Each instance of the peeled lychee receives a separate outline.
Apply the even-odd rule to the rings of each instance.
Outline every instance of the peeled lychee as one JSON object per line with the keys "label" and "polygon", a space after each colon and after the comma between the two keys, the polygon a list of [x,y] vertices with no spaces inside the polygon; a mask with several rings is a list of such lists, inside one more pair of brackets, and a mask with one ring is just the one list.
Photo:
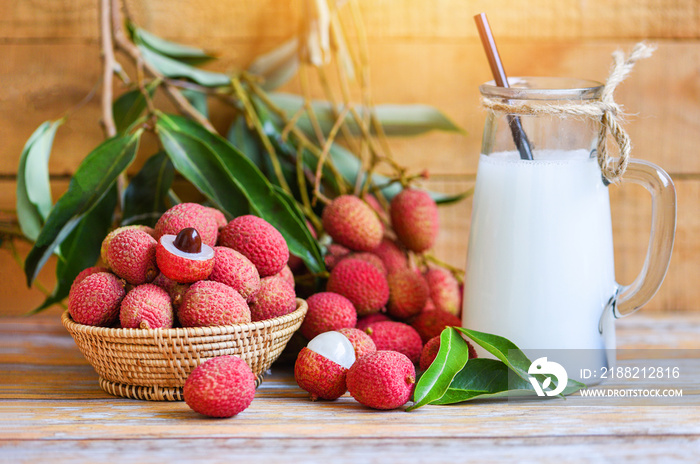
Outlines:
{"label": "peeled lychee", "polygon": [[113,274],[108,272],[99,272],[88,276],[71,288],[68,301],[68,310],[73,320],[78,323],[92,326],[105,327],[112,326],[118,318],[120,304],[126,293],[124,281]]}
{"label": "peeled lychee", "polygon": [[[424,371],[428,369],[435,359],[439,351],[440,345],[440,334],[430,339],[425,345],[422,351],[419,364],[420,370]],[[477,353],[473,346],[470,342],[465,340],[468,346],[468,356],[470,360],[478,357]]]}
{"label": "peeled lychee", "polygon": [[327,291],[341,294],[350,300],[354,305],[358,315],[365,315],[377,312],[387,304],[389,297],[389,288],[386,277],[383,273],[370,263],[350,258],[343,260],[334,267],[330,274],[327,286]]}
{"label": "peeled lychee", "polygon": [[364,405],[375,409],[388,410],[400,407],[410,399],[416,380],[416,374],[414,364],[404,355],[398,352],[380,350],[357,360],[347,373],[347,386],[350,393],[357,401]]}
{"label": "peeled lychee", "polygon": [[410,188],[402,191],[392,199],[390,211],[392,226],[397,236],[403,245],[410,250],[419,253],[432,248],[438,234],[439,222],[437,205],[427,192]]}
{"label": "peeled lychee", "polygon": [[162,274],[174,281],[181,283],[190,283],[205,279],[211,274],[215,263],[215,256],[213,248],[203,243],[197,230],[193,228],[185,228],[176,235],[165,234],[160,237],[156,249],[156,257],[158,266]]}
{"label": "peeled lychee", "polygon": [[174,316],[170,297],[167,291],[153,284],[144,284],[136,287],[129,291],[122,301],[120,307],[120,323],[123,328],[139,328],[144,329],[167,328],[172,328]]}
{"label": "peeled lychee", "polygon": [[218,230],[217,219],[209,208],[199,204],[193,203],[180,203],[167,210],[158,221],[155,227],[156,237],[158,240],[164,235],[176,235],[182,230],[188,228],[193,228],[197,230],[201,236],[202,243],[212,247],[216,245],[218,234]]}
{"label": "peeled lychee", "polygon": [[288,282],[281,278],[276,276],[270,276],[261,279],[261,286],[259,290],[250,301],[250,308],[251,316],[253,321],[259,321],[273,318],[285,315],[293,312],[296,308],[296,297],[294,289]]}
{"label": "peeled lychee", "polygon": [[339,244],[356,251],[370,251],[377,247],[381,241],[383,234],[383,226],[377,215],[370,206],[357,197],[350,195],[343,195],[336,198],[323,209],[322,220],[325,231]]}
{"label": "peeled lychee", "polygon": [[235,249],[248,258],[257,268],[260,277],[270,276],[279,273],[289,260],[289,251],[286,241],[279,231],[264,219],[251,215],[247,215],[234,218],[220,231],[219,244]]}
{"label": "peeled lychee", "polygon": [[404,354],[414,363],[418,364],[423,347],[423,343],[420,336],[417,331],[410,326],[400,322],[387,321],[374,323],[365,330],[374,342],[378,350],[386,350],[397,351]]}
{"label": "peeled lychee", "polygon": [[363,331],[370,325],[376,322],[387,321],[393,320],[383,313],[374,313],[366,316],[358,317],[358,320],[356,324],[356,328]]}
{"label": "peeled lychee", "polygon": [[250,260],[236,250],[226,247],[218,246],[214,248],[215,257],[213,269],[208,278],[212,280],[226,284],[236,290],[248,301],[260,290],[261,284],[259,275],[256,267]]}
{"label": "peeled lychee", "polygon": [[299,354],[296,361],[294,371],[295,379],[300,387],[310,393],[312,401],[320,398],[333,400],[343,395],[347,389],[345,380],[347,371],[355,361],[355,352],[353,346],[345,336],[335,331],[330,331],[316,336]]}
{"label": "peeled lychee", "polygon": [[388,313],[395,318],[405,320],[419,313],[424,307],[427,301],[429,293],[428,285],[423,277],[412,269],[404,269],[390,274],[387,279],[390,291],[390,297],[388,305]]}
{"label": "peeled lychee", "polygon": [[385,238],[381,242],[378,247],[373,250],[372,253],[378,256],[382,261],[388,274],[408,268],[408,259],[404,251],[393,241]]}
{"label": "peeled lychee", "polygon": [[242,360],[235,356],[226,355],[209,359],[194,369],[189,375],[183,388],[184,399],[187,405],[196,412],[212,417],[231,417],[245,410],[251,403],[255,394],[255,384],[256,378],[250,367]]}
{"label": "peeled lychee", "polygon": [[250,310],[245,300],[237,291],[222,283],[213,281],[200,281],[191,285],[187,291],[179,308],[177,314],[178,319],[183,327],[198,327],[226,325],[251,322]]}
{"label": "peeled lychee", "polygon": [[336,331],[346,336],[353,346],[355,351],[355,357],[358,359],[371,353],[377,351],[376,345],[368,334],[361,330],[354,328],[343,328]]}
{"label": "peeled lychee", "polygon": [[438,335],[447,327],[452,326],[461,327],[461,320],[457,317],[445,311],[438,309],[431,310],[423,310],[415,319],[411,321],[411,325],[420,335],[421,339],[425,342]]}
{"label": "peeled lychee", "polygon": [[430,297],[436,307],[457,316],[461,310],[460,306],[461,296],[457,279],[446,269],[439,267],[431,267],[425,274],[425,279],[428,285],[430,292]]}
{"label": "peeled lychee", "polygon": [[307,299],[308,309],[305,317],[300,329],[302,335],[308,339],[312,339],[323,332],[338,330],[344,328],[354,327],[357,320],[357,316],[355,308],[349,300],[341,295],[330,292],[323,292],[312,295]]}
{"label": "peeled lychee", "polygon": [[158,269],[156,265],[156,250],[157,242],[151,235],[137,228],[124,228],[111,238],[106,249],[105,261],[114,273],[133,285],[138,285],[152,281],[158,275]]}

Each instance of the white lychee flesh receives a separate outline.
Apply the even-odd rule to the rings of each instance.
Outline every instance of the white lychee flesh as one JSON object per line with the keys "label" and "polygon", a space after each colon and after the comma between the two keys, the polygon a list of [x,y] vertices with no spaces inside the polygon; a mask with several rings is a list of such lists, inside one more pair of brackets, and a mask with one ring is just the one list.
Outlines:
{"label": "white lychee flesh", "polygon": [[329,331],[318,335],[308,343],[307,348],[345,368],[348,369],[355,363],[355,351],[353,346],[347,337],[339,332],[333,331]]}
{"label": "white lychee flesh", "polygon": [[177,235],[165,234],[160,239],[161,243],[167,251],[173,254],[187,259],[199,261],[206,261],[214,258],[214,249],[208,245],[201,243],[201,251],[197,253],[188,253],[177,248],[174,244]]}

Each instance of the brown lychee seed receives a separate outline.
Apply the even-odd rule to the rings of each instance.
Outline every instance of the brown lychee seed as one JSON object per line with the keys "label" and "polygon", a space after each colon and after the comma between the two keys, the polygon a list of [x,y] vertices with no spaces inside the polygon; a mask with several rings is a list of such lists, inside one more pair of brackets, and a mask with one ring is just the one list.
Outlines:
{"label": "brown lychee seed", "polygon": [[188,253],[201,253],[202,245],[201,237],[196,229],[191,227],[182,229],[177,235],[173,243],[174,246],[181,251]]}

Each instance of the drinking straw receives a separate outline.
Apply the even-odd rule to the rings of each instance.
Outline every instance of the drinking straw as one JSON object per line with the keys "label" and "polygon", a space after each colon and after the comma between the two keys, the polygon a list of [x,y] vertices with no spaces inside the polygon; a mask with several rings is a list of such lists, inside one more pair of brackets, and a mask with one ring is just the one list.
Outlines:
{"label": "drinking straw", "polygon": [[[492,33],[485,13],[482,12],[474,17],[482,44],[483,44],[496,85],[500,87],[508,88],[509,85],[504,67],[502,62]],[[529,141],[518,116],[508,115],[507,120],[512,134],[513,140],[520,154],[520,158],[524,160],[532,160],[533,158]]]}

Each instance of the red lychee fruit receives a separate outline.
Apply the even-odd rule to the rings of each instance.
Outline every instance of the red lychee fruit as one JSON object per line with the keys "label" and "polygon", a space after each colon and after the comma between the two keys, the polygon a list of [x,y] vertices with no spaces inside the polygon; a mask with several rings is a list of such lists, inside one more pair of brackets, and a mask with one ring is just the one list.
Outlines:
{"label": "red lychee fruit", "polygon": [[420,334],[421,339],[425,342],[438,335],[447,327],[453,326],[457,327],[461,327],[461,320],[457,317],[445,311],[438,309],[432,310],[424,310],[411,322],[411,326]]}
{"label": "red lychee fruit", "polygon": [[368,326],[376,322],[391,321],[392,319],[383,313],[373,313],[366,316],[358,317],[358,320],[356,324],[356,328],[364,332]]}
{"label": "red lychee fruit", "polygon": [[348,255],[343,259],[350,258],[357,259],[368,262],[373,265],[384,274],[386,275],[387,271],[382,260],[376,255],[372,253],[368,252],[355,252]]}
{"label": "red lychee fruit", "polygon": [[326,289],[331,292],[341,294],[351,301],[359,315],[365,315],[377,312],[387,304],[389,297],[389,289],[386,276],[374,266],[367,262],[355,259],[344,259],[334,267],[330,274]]}
{"label": "red lychee fruit", "polygon": [[387,309],[390,315],[395,318],[405,320],[419,313],[424,307],[427,301],[429,293],[428,286],[424,278],[413,270],[409,269],[404,269],[388,275],[388,281],[390,292],[390,297]]}
{"label": "red lychee fruit", "polygon": [[85,269],[78,274],[71,285],[70,291],[72,291],[74,286],[75,286],[85,278],[90,275],[95,274],[101,272],[110,272],[108,268],[101,266],[93,266]]}
{"label": "red lychee fruit", "polygon": [[155,239],[147,233],[136,228],[126,228],[113,236],[109,241],[106,252],[106,262],[114,273],[133,285],[138,285],[152,281],[158,275],[158,269],[156,265],[156,251],[157,243]]}
{"label": "red lychee fruit", "polygon": [[294,371],[295,379],[300,387],[310,393],[312,401],[320,398],[333,400],[343,395],[347,389],[345,380],[347,371],[355,361],[355,351],[350,341],[343,335],[334,331],[329,331],[317,336],[309,342],[308,346],[302,349],[297,358]]}
{"label": "red lychee fruit", "polygon": [[253,263],[242,254],[231,248],[218,246],[213,248],[215,253],[214,264],[211,274],[207,277],[211,280],[223,283],[231,287],[238,292],[249,302],[258,292],[261,286],[261,281],[257,269]]}
{"label": "red lychee fruit", "polygon": [[119,318],[122,328],[139,328],[143,329],[170,328],[173,326],[174,314],[170,296],[165,290],[153,284],[142,284],[130,290],[121,302]]}
{"label": "red lychee fruit", "polygon": [[407,324],[399,322],[388,321],[374,323],[365,330],[374,342],[378,350],[386,350],[397,351],[407,356],[412,362],[418,364],[421,352],[423,348],[423,343],[420,336],[417,331]]}
{"label": "red lychee fruit", "polygon": [[461,310],[460,305],[461,297],[459,287],[459,283],[452,273],[445,269],[440,267],[431,267],[425,274],[425,279],[430,290],[430,297],[436,308],[446,311],[456,316]]}
{"label": "red lychee fruit", "polygon": [[191,285],[187,291],[179,308],[177,314],[178,319],[183,327],[200,327],[226,325],[251,322],[251,315],[250,310],[245,300],[237,291],[222,283],[213,281],[200,281]]}
{"label": "red lychee fruit", "polygon": [[102,327],[111,327],[119,317],[120,304],[126,293],[124,281],[113,274],[108,272],[99,272],[86,277],[71,289],[68,301],[68,311],[74,321],[80,324]]}
{"label": "red lychee fruit", "polygon": [[356,311],[350,300],[338,294],[330,292],[322,292],[312,295],[307,299],[308,309],[305,317],[300,329],[302,335],[308,339],[312,339],[322,333],[355,326],[357,319]]}
{"label": "red lychee fruit", "polygon": [[403,245],[410,250],[420,253],[432,248],[437,236],[439,227],[439,221],[437,205],[427,192],[415,189],[405,189],[393,198],[391,204],[391,220],[392,226],[397,236]]}
{"label": "red lychee fruit", "polygon": [[261,279],[261,285],[260,289],[253,297],[250,302],[251,317],[253,321],[258,321],[270,319],[288,314],[292,312],[296,309],[296,297],[294,289],[288,282],[281,278],[276,276],[270,276]]}
{"label": "red lychee fruit", "polygon": [[380,350],[357,360],[349,370],[347,374],[347,386],[350,393],[357,401],[364,405],[375,409],[386,410],[394,409],[402,406],[410,399],[416,380],[416,374],[414,365],[405,355],[392,351]]}
{"label": "red lychee fruit", "polygon": [[408,268],[409,266],[406,254],[396,243],[389,239],[384,238],[379,246],[372,251],[372,253],[378,256],[382,261],[387,272],[387,273],[391,273]]}
{"label": "red lychee fruit", "polygon": [[201,237],[201,242],[213,248],[216,245],[218,230],[217,220],[211,209],[202,205],[194,203],[180,203],[167,210],[158,221],[155,227],[156,237],[158,240],[164,235],[176,235],[182,230],[188,228],[193,228],[197,230]]}
{"label": "red lychee fruit", "polygon": [[248,408],[254,399],[256,378],[250,367],[242,360],[235,356],[226,355],[209,359],[194,369],[189,375],[183,388],[183,394],[186,404],[196,412],[212,417],[231,417],[238,414]]}
{"label": "red lychee fruit", "polygon": [[376,213],[364,202],[360,198],[350,195],[340,195],[323,209],[322,220],[325,231],[332,237],[335,242],[356,251],[370,251],[378,246],[383,236],[383,226]]}
{"label": "red lychee fruit", "polygon": [[251,215],[244,215],[236,218],[229,222],[221,231],[219,239],[220,245],[233,248],[248,258],[257,268],[260,278],[278,274],[287,263],[289,258],[289,251],[286,241],[279,231],[264,219]]}

